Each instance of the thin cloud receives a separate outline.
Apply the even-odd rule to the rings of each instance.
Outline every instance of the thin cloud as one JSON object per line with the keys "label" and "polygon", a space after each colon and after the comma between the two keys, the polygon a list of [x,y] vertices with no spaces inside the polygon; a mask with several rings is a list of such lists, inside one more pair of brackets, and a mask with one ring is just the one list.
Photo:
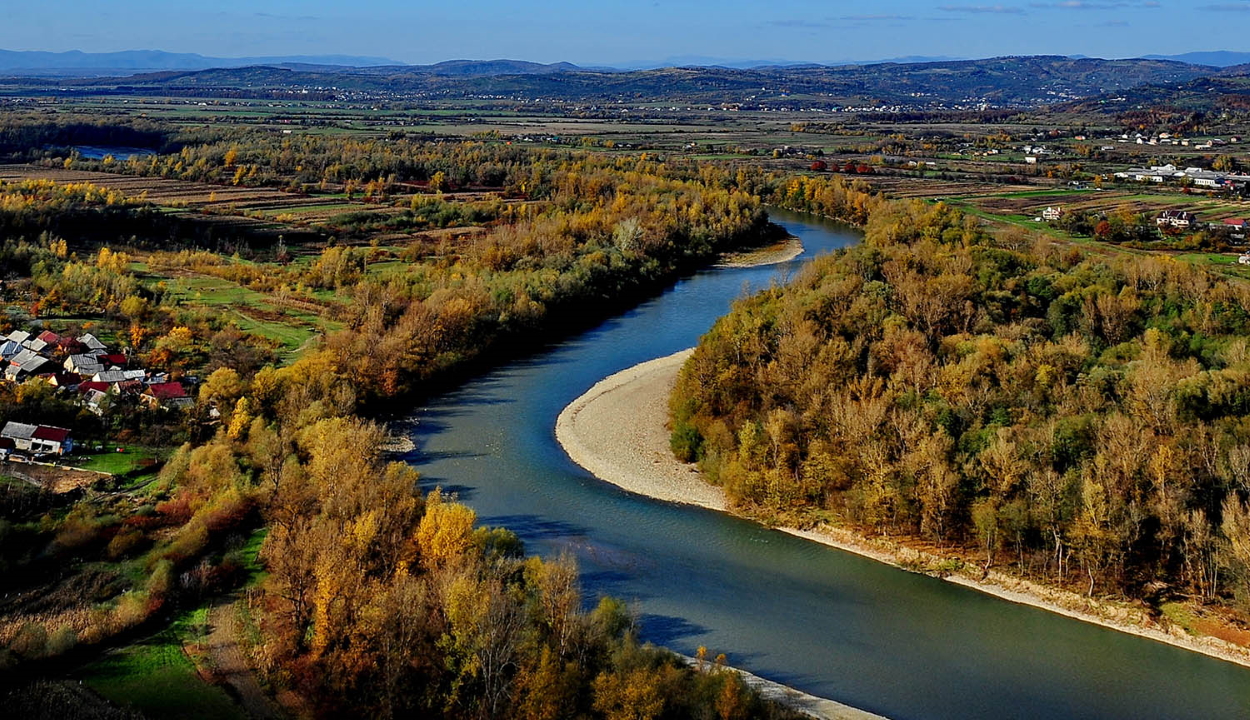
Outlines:
{"label": "thin cloud", "polygon": [[770,26],[795,29],[832,29],[848,25],[861,26],[873,23],[888,23],[895,24],[915,20],[913,16],[893,14],[866,14],[862,15],[848,15],[837,18],[811,19],[784,19],[768,21],[766,24]]}
{"label": "thin cloud", "polygon": [[939,11],[955,13],[980,14],[1025,14],[1024,9],[1016,6],[992,5],[947,5],[938,7]]}
{"label": "thin cloud", "polygon": [[1250,12],[1250,3],[1219,3],[1210,5],[1200,6],[1196,9],[1211,12]]}
{"label": "thin cloud", "polygon": [[1152,0],[1145,2],[1130,2],[1126,1],[1112,2],[1090,2],[1086,0],[1063,0],[1059,2],[1038,2],[1030,3],[1030,7],[1040,9],[1081,10],[1110,10],[1133,9],[1151,9],[1160,7],[1159,3]]}
{"label": "thin cloud", "polygon": [[839,19],[846,21],[861,22],[894,21],[909,21],[915,18],[911,16],[892,14],[867,14],[865,15],[849,15],[843,16]]}
{"label": "thin cloud", "polygon": [[823,20],[785,19],[768,21],[766,25],[777,27],[801,29],[823,29],[832,27],[831,22]]}

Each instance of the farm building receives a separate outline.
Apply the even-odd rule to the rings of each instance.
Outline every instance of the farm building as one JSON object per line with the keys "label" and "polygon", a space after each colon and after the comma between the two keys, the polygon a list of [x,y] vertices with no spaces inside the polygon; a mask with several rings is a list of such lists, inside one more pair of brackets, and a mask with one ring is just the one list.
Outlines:
{"label": "farm building", "polygon": [[50,426],[32,425],[9,421],[0,431],[0,438],[11,440],[16,450],[32,452],[38,454],[67,454],[73,451],[73,442],[70,430]]}

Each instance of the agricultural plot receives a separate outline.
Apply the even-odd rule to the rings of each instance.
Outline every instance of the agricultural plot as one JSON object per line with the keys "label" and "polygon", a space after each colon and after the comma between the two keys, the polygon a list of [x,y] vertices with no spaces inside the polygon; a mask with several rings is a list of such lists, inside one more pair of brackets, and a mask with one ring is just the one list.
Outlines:
{"label": "agricultural plot", "polygon": [[154,284],[160,281],[182,305],[210,307],[226,311],[236,325],[245,332],[273,341],[289,354],[294,354],[306,347],[317,336],[342,329],[342,325],[330,317],[332,308],[336,301],[327,299],[321,304],[276,293],[261,293],[221,278],[187,273],[170,274],[166,275],[148,274],[145,279]]}
{"label": "agricultural plot", "polygon": [[1140,193],[1134,190],[1115,189],[1111,190],[1057,190],[1046,192],[1009,193],[976,197],[963,196],[971,205],[984,212],[1005,217],[1036,217],[1048,206],[1060,206],[1066,211],[1096,214],[1108,214],[1127,210],[1136,214],[1152,214],[1167,210],[1184,210],[1194,213],[1202,222],[1217,222],[1230,217],[1241,217],[1250,213],[1250,203],[1211,198],[1195,195],[1152,193]]}
{"label": "agricultural plot", "polygon": [[169,179],[127,176],[108,173],[25,165],[0,165],[0,180],[15,182],[25,180],[48,180],[59,183],[89,183],[107,189],[121,192],[131,197],[142,197],[157,205],[197,206],[218,202],[236,204],[281,201],[292,196],[277,190],[220,186]]}
{"label": "agricultural plot", "polygon": [[[394,215],[401,213],[411,202],[412,194],[397,195],[387,204],[369,203],[349,200],[341,194],[297,195],[269,188],[248,188],[156,178],[126,176],[108,173],[25,165],[0,165],[0,181],[47,180],[59,183],[88,183],[136,198],[142,198],[172,213],[196,214],[197,218],[219,225],[233,225],[242,229],[281,231],[282,226],[319,227],[336,217],[351,213]],[[445,198],[452,202],[475,202],[498,197],[499,189],[471,190],[449,194]]]}
{"label": "agricultural plot", "polygon": [[876,189],[894,198],[947,198],[990,197],[1007,193],[1019,193],[1037,191],[1037,187],[1018,185],[1008,185],[970,181],[948,181],[911,177],[869,176],[866,180]]}

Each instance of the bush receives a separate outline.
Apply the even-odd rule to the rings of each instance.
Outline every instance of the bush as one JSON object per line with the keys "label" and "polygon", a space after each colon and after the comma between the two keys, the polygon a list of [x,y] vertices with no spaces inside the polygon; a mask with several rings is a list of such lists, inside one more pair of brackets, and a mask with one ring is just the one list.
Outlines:
{"label": "bush", "polygon": [[126,527],[117,532],[109,543],[106,551],[109,558],[115,560],[131,554],[144,542],[144,533],[133,527]]}
{"label": "bush", "polygon": [[687,463],[698,461],[702,457],[703,443],[703,438],[698,429],[688,422],[677,422],[670,437],[670,447],[677,459]]}
{"label": "bush", "polygon": [[73,649],[76,645],[78,641],[77,633],[71,626],[63,625],[56,630],[48,639],[46,645],[46,652],[48,656],[59,656]]}
{"label": "bush", "polygon": [[29,622],[21,626],[8,646],[12,652],[26,659],[32,659],[44,657],[47,652],[48,638],[46,629],[41,623]]}

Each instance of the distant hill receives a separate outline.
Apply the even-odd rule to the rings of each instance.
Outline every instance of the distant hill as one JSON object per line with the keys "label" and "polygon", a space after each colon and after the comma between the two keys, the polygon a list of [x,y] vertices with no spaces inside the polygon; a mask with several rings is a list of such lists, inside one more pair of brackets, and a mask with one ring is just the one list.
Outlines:
{"label": "distant hill", "polygon": [[890,63],[862,66],[814,66],[737,69],[709,67],[666,68],[642,71],[591,71],[564,64],[544,65],[514,61],[457,61],[430,66],[393,66],[329,70],[269,66],[168,72],[119,78],[59,82],[48,88],[77,87],[83,92],[136,94],[157,91],[191,96],[229,89],[235,96],[331,87],[344,91],[390,95],[434,94],[442,97],[503,96],[597,102],[662,100],[701,103],[734,103],[813,106],[970,107],[985,104],[1001,107],[1032,107],[1106,94],[1150,84],[1179,84],[1220,73],[1218,68],[1161,60],[1074,59],[1056,55],[919,63]]}
{"label": "distant hill", "polygon": [[621,62],[613,64],[613,69],[632,70],[650,70],[677,67],[712,67],[734,69],[787,68],[804,67],[834,67],[850,65],[876,65],[888,63],[917,63],[940,62],[967,59],[947,56],[910,56],[873,60],[842,60],[827,62],[800,61],[780,59],[735,59],[718,57],[691,55],[670,56],[660,62],[644,61]]}
{"label": "distant hill", "polygon": [[1239,65],[1250,64],[1250,52],[1216,51],[1201,51],[1169,56],[1161,55],[1148,55],[1143,57],[1147,59],[1173,60],[1181,62],[1225,68]]}
{"label": "distant hill", "polygon": [[1239,75],[1230,73],[1233,67],[1218,75],[1198,78],[1182,84],[1150,84],[1085,99],[1053,108],[1055,113],[1096,113],[1112,115],[1140,109],[1167,110],[1179,112],[1215,112],[1229,110],[1244,112],[1250,111],[1250,74],[1250,66],[1238,66]]}
{"label": "distant hill", "polygon": [[539,75],[563,72],[576,72],[584,69],[570,63],[565,62],[546,64],[523,61],[502,59],[485,61],[469,60],[452,60],[429,65],[412,65],[372,67],[364,67],[356,69],[357,73],[378,75],[401,74],[425,74],[449,77],[486,77],[508,75]]}
{"label": "distant hill", "polygon": [[107,53],[20,51],[0,50],[0,73],[15,75],[31,75],[42,74],[63,76],[84,75],[99,75],[168,70],[196,70],[264,65],[296,64],[333,67],[356,67],[382,65],[400,65],[397,61],[376,57],[337,55],[224,58],[188,53],[173,53],[155,50],[139,50]]}

